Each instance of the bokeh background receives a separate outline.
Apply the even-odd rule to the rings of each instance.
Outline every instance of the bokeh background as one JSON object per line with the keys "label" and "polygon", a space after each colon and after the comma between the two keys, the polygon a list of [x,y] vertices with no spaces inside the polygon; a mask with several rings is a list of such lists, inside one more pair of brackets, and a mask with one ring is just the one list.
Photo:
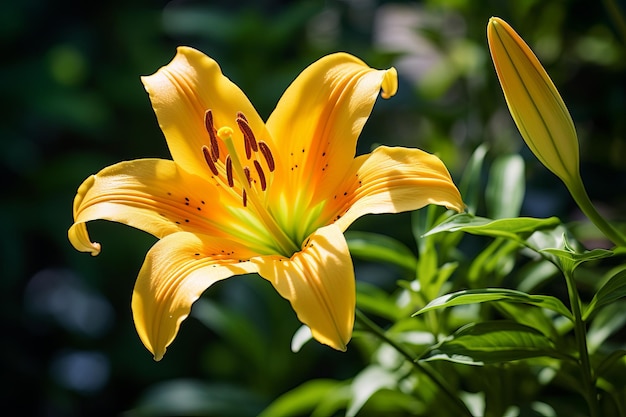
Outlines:
{"label": "bokeh background", "polygon": [[[66,237],[75,190],[87,176],[117,161],[146,157],[170,157],[140,79],[170,61],[178,44],[194,46],[217,60],[226,74],[245,91],[264,118],[268,116],[285,88],[303,68],[326,53],[347,50],[377,68],[398,67],[401,90],[392,100],[378,102],[359,143],[359,153],[377,144],[415,146],[440,155],[458,183],[469,155],[481,142],[489,145],[488,159],[504,153],[520,152],[527,161],[527,191],[522,214],[533,216],[557,215],[568,221],[579,217],[563,185],[535,160],[523,144],[509,116],[489,58],[485,33],[486,23],[492,14],[504,18],[531,44],[562,93],[579,131],[584,178],[592,198],[611,216],[623,218],[626,201],[626,36],[613,8],[626,9],[624,2],[576,0],[457,0],[381,1],[371,0],[251,1],[149,0],[93,2],[26,0],[0,4],[0,106],[0,174],[3,191],[0,197],[0,373],[0,414],[27,416],[151,416],[184,415],[253,416],[282,393],[313,377],[342,379],[354,376],[366,361],[355,352],[339,353],[309,342],[297,354],[290,350],[291,339],[299,324],[289,306],[258,276],[233,277],[209,290],[198,303],[162,362],[156,363],[135,334],[129,303],[135,278],[153,238],[140,231],[104,221],[90,223],[92,238],[104,245],[100,257],[75,252]],[[389,234],[414,247],[405,215],[364,217],[351,228]],[[391,290],[396,278],[394,269],[355,259],[357,278]]]}

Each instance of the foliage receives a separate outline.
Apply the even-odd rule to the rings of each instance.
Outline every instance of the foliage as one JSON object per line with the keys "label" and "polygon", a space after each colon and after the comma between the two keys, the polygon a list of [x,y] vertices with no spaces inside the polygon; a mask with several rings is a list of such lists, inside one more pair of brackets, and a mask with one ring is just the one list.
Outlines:
{"label": "foliage", "polygon": [[[4,97],[0,167],[5,187],[0,211],[5,219],[0,245],[2,264],[2,369],[7,383],[2,391],[3,411],[20,410],[20,415],[73,416],[88,415],[355,416],[520,415],[626,415],[625,249],[610,242],[580,211],[565,187],[531,156],[511,120],[489,57],[484,27],[493,14],[506,18],[533,48],[569,107],[580,139],[581,174],[593,203],[614,228],[624,232],[626,133],[624,116],[626,39],[618,2],[425,0],[421,1],[239,1],[109,2],[90,6],[34,0],[4,4],[0,16],[0,40],[4,53],[0,81]],[[356,268],[358,323],[347,353],[334,352],[308,340],[289,307],[264,281],[241,276],[207,291],[164,360],[156,364],[135,336],[129,306],[133,282],[153,238],[121,226],[94,224],[92,233],[107,248],[97,259],[74,252],[65,234],[71,222],[71,199],[84,177],[114,162],[146,156],[169,157],[139,79],[170,60],[178,44],[189,44],[218,59],[225,73],[246,91],[265,118],[294,74],[324,54],[344,49],[378,68],[396,65],[401,81],[399,95],[376,106],[359,143],[359,154],[379,144],[419,147],[439,155],[448,166],[467,204],[467,212],[456,216],[434,207],[399,216],[372,216],[359,220],[347,234]]]}

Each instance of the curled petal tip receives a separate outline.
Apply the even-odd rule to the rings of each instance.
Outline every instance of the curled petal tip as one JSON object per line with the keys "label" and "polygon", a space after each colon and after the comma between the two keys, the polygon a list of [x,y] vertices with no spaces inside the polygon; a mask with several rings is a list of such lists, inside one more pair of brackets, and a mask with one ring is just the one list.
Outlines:
{"label": "curled petal tip", "polygon": [[381,97],[385,99],[389,99],[397,93],[398,86],[397,71],[394,67],[392,67],[386,71],[383,80],[381,88],[382,88]]}

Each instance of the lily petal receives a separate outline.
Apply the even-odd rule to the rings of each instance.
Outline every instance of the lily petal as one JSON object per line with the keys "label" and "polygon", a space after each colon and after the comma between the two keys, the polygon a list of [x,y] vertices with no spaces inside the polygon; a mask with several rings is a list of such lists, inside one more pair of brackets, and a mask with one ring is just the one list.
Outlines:
{"label": "lily petal", "polygon": [[210,206],[219,207],[219,197],[212,196],[204,201],[193,197],[198,189],[207,189],[211,185],[199,179],[194,179],[188,175],[183,176],[174,161],[158,159],[142,159],[123,162],[110,166],[87,178],[79,188],[74,201],[74,223],[68,231],[69,240],[77,250],[97,255],[100,251],[100,245],[90,240],[85,223],[92,220],[101,219],[119,222],[137,228],[160,238],[166,235],[186,229],[202,228],[204,232],[212,230],[202,215],[206,212],[215,212]]}
{"label": "lily petal", "polygon": [[319,229],[307,239],[302,251],[295,254],[289,259],[274,256],[253,259],[252,262],[258,263],[258,271],[260,275],[270,281],[281,296],[289,300],[300,321],[310,328],[315,339],[338,350],[344,351],[351,337],[354,321],[355,297],[355,282],[352,262],[346,241],[341,231],[334,224]]}
{"label": "lily petal", "polygon": [[441,205],[460,212],[465,207],[460,194],[444,164],[439,158],[418,149],[397,148],[380,146],[370,154],[361,156],[355,159],[351,169],[357,174],[348,177],[350,182],[341,189],[352,190],[345,195],[338,195],[336,199],[339,205],[335,205],[336,215],[341,217],[335,223],[343,232],[356,219],[366,214],[395,213],[419,209],[429,204]]}
{"label": "lily petal", "polygon": [[145,347],[153,353],[155,360],[160,360],[178,332],[181,322],[189,315],[192,305],[208,287],[221,280],[234,275],[256,272],[256,266],[250,262],[238,261],[238,259],[246,259],[253,255],[245,248],[227,240],[211,238],[193,233],[180,232],[167,236],[156,243],[148,253],[136,281],[132,299],[132,308],[136,329]]}
{"label": "lily petal", "polygon": [[[394,95],[397,89],[397,74],[394,68],[387,70],[374,70],[354,56],[344,53],[336,53],[322,58],[305,69],[286,90],[267,122],[267,129],[273,137],[283,165],[284,179],[287,183],[280,189],[288,190],[297,185],[298,190],[310,190],[331,189],[340,181],[354,158],[357,139],[371,111],[381,89],[385,98]],[[323,181],[324,187],[317,187]]]}
{"label": "lily petal", "polygon": [[[252,130],[267,142],[271,141],[262,120],[245,94],[221,72],[219,65],[212,59],[190,47],[178,47],[176,55],[169,64],[159,69],[155,74],[142,77],[143,84],[150,97],[151,102],[173,158],[183,169],[200,176],[211,175],[202,152],[202,145],[210,146],[210,141],[204,122],[204,117],[206,110],[212,109],[215,127],[224,126],[236,127],[235,119],[238,112],[243,112]],[[244,153],[243,136],[239,130],[234,129],[234,141],[240,153]],[[220,159],[224,160],[226,149],[221,149]]]}

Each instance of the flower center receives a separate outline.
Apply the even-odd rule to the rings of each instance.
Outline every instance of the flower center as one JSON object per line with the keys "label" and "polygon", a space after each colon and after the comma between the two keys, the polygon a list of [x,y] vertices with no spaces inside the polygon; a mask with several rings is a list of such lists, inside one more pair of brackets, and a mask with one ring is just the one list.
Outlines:
{"label": "flower center", "polygon": [[[223,126],[218,129],[215,128],[212,110],[205,111],[205,125],[210,141],[210,146],[203,145],[202,152],[205,160],[215,179],[227,190],[240,198],[243,206],[253,213],[256,220],[260,220],[270,236],[274,249],[282,255],[289,257],[301,249],[278,224],[267,208],[265,192],[270,184],[276,167],[272,152],[265,142],[257,140],[252,129],[243,113],[238,112],[235,121],[242,135],[245,154],[245,159],[241,157],[233,140],[233,129],[227,126]],[[220,158],[221,148],[226,151],[224,157]]]}

